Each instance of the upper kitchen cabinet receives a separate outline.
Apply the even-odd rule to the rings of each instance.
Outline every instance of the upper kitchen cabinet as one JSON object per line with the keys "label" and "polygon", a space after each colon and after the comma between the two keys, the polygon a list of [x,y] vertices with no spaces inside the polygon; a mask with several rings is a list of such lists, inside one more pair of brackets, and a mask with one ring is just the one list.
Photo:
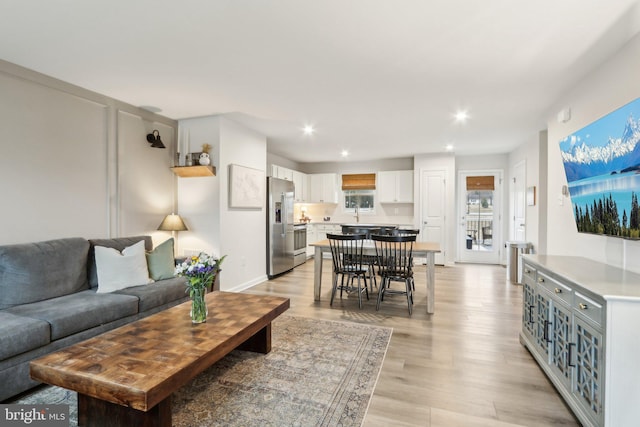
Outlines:
{"label": "upper kitchen cabinet", "polygon": [[295,193],[294,201],[300,203],[309,202],[309,182],[308,175],[301,172],[296,171],[292,171],[292,179],[294,183],[294,187]]}
{"label": "upper kitchen cabinet", "polygon": [[316,203],[331,203],[338,204],[337,183],[337,174],[333,173],[328,173],[326,174],[309,174],[310,194],[310,198],[309,202]]}
{"label": "upper kitchen cabinet", "polygon": [[293,171],[287,168],[275,165],[271,165],[271,176],[276,178],[283,179],[291,181],[293,181]]}
{"label": "upper kitchen cabinet", "polygon": [[405,170],[401,171],[380,171],[377,175],[378,181],[377,185],[378,191],[378,198],[380,203],[413,203],[413,170]]}
{"label": "upper kitchen cabinet", "polygon": [[288,180],[294,182],[294,190],[295,192],[294,201],[298,203],[309,202],[309,182],[308,175],[301,172],[273,164],[271,166],[271,176],[276,178]]}

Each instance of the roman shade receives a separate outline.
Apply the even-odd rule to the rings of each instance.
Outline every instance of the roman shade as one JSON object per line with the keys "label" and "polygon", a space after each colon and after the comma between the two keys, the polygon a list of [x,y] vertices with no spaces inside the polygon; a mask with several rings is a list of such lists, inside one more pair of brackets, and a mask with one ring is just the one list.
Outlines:
{"label": "roman shade", "polygon": [[466,178],[466,185],[467,191],[482,190],[489,190],[493,191],[495,189],[494,176],[470,176]]}
{"label": "roman shade", "polygon": [[376,190],[375,181],[376,173],[370,173],[366,174],[342,174],[342,190]]}

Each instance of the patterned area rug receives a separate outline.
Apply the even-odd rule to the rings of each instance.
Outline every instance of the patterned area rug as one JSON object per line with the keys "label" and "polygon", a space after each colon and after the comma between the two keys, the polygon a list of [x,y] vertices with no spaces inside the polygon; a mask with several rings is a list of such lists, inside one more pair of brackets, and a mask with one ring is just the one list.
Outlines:
{"label": "patterned area rug", "polygon": [[[190,383],[174,394],[172,402],[173,417],[172,424],[177,427],[220,426],[360,426],[364,419],[384,358],[391,335],[392,329],[352,323],[320,320],[282,315],[273,322],[272,334],[272,351],[266,355],[236,350],[197,377]],[[77,426],[77,406],[75,393],[57,387],[45,386],[11,403],[34,404],[70,404],[70,425]]]}

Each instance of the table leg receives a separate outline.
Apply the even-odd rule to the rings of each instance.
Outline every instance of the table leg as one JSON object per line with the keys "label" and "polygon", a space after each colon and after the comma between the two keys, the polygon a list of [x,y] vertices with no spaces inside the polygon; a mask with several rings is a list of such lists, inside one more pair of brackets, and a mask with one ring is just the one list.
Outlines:
{"label": "table leg", "polygon": [[271,322],[267,325],[238,347],[239,350],[250,351],[265,354],[269,353],[271,350]]}
{"label": "table leg", "polygon": [[323,261],[322,250],[319,246],[316,245],[314,255],[314,301],[320,301],[321,289],[322,265]]}
{"label": "table leg", "polygon": [[140,427],[171,427],[172,423],[171,406],[171,395],[146,412],[125,406],[109,402],[79,393],[78,394],[78,425],[85,427],[113,427],[124,426],[129,427],[133,426]]}
{"label": "table leg", "polygon": [[435,283],[435,253],[429,252],[427,255],[427,268],[426,272],[427,294],[427,314],[434,314],[434,305]]}

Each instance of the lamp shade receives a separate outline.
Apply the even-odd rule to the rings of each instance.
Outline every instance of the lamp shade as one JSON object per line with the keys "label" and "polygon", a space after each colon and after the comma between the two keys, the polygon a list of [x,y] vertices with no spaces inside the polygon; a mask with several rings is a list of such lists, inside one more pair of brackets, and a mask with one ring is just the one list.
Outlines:
{"label": "lamp shade", "polygon": [[168,231],[188,231],[188,229],[180,216],[176,214],[168,214],[163,220],[159,226],[157,230]]}

